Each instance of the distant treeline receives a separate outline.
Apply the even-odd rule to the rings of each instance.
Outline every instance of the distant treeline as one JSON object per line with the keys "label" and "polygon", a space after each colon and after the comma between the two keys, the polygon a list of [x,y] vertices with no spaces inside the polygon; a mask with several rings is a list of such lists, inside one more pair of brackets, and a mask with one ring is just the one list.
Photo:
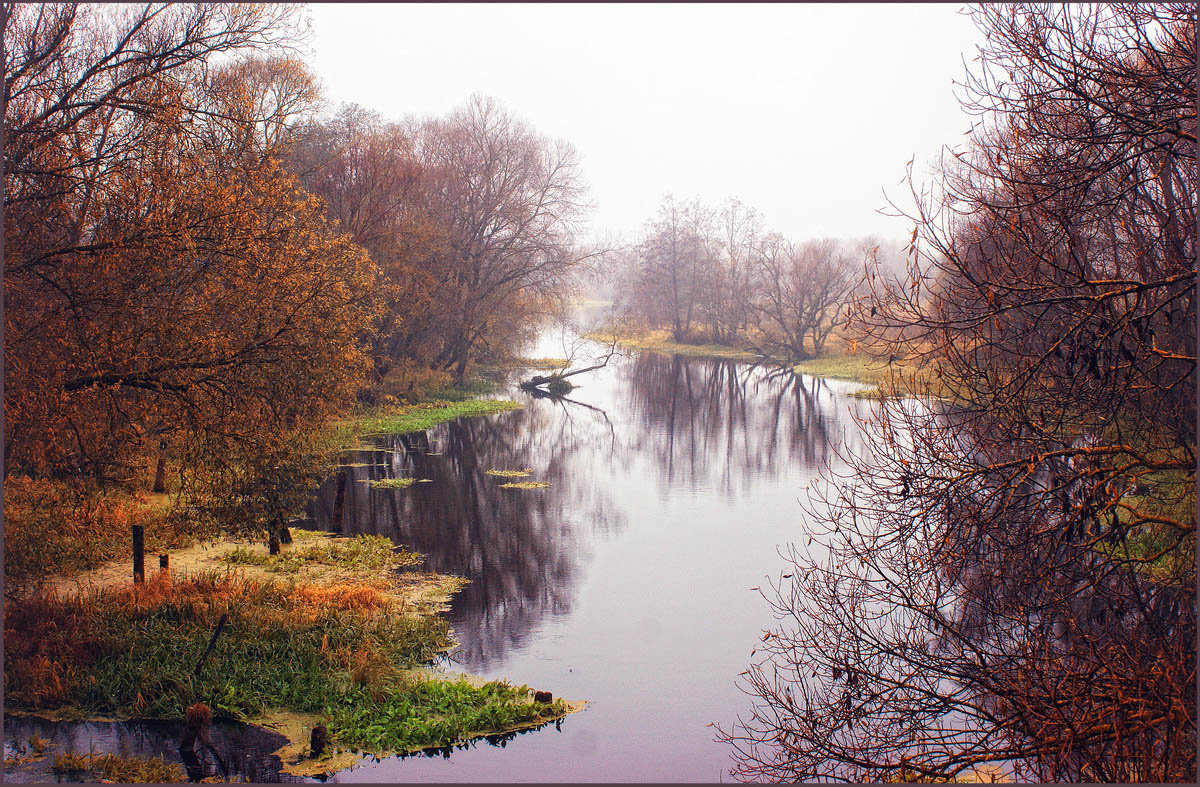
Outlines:
{"label": "distant treeline", "polygon": [[636,244],[626,248],[610,271],[614,298],[623,315],[646,327],[669,329],[674,340],[726,344],[748,344],[774,356],[801,360],[821,354],[832,331],[845,322],[849,305],[870,271],[892,278],[903,266],[902,249],[872,236],[850,241],[826,238],[795,242],[765,229],[760,214],[733,198],[714,209],[696,200],[681,203],[668,195]]}

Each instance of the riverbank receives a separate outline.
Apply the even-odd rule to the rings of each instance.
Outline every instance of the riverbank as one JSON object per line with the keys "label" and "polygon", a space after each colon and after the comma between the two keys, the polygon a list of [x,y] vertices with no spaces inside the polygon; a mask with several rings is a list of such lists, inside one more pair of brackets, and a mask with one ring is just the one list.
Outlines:
{"label": "riverbank", "polygon": [[[379,756],[445,746],[550,723],[583,706],[558,699],[536,703],[529,688],[431,671],[426,664],[455,646],[443,613],[452,595],[466,583],[465,579],[416,571],[421,558],[380,536],[338,538],[298,529],[275,556],[262,544],[216,536],[197,526],[189,543],[185,533],[165,534],[170,495],[121,495],[122,516],[108,518],[96,538],[110,541],[103,548],[86,542],[87,528],[73,528],[57,541],[77,545],[75,559],[61,561],[61,550],[30,551],[35,538],[11,538],[37,517],[6,518],[7,555],[16,545],[24,581],[7,585],[5,675],[6,709],[56,719],[180,719],[193,703],[205,703],[217,719],[231,719],[277,730],[290,740],[278,753],[288,774],[321,775],[352,766],[368,753]],[[372,407],[334,424],[338,443],[348,446],[368,434],[420,431],[447,420],[510,410],[521,405],[507,400],[462,400]],[[168,570],[148,570],[146,583],[134,586],[130,577],[128,523],[136,519],[146,525],[151,554],[167,554]],[[327,728],[331,745],[319,759],[308,757],[309,734],[318,723]],[[23,500],[31,512],[44,497],[30,493]],[[202,655],[218,626],[221,630],[206,661]]]}
{"label": "riverbank", "polygon": [[[55,719],[109,718],[179,719],[194,702],[207,704],[214,716],[258,725],[281,732],[290,742],[278,751],[285,773],[319,775],[350,767],[368,753],[378,756],[443,746],[554,721],[581,707],[558,699],[537,703],[527,687],[431,673],[424,665],[454,645],[442,611],[465,580],[410,570],[420,559],[379,536],[336,538],[309,531],[294,531],[294,542],[272,556],[263,545],[220,540],[171,553],[169,569],[154,572],[142,586],[102,569],[54,584],[33,595],[7,603],[5,685],[7,708]],[[331,747],[319,758],[308,757],[308,737],[317,723],[327,726]],[[202,657],[222,617],[227,620],[207,660]]]}
{"label": "riverbank", "polygon": [[[82,488],[75,483],[13,476],[5,480],[5,594],[19,593],[53,578],[86,572],[114,562],[117,573],[129,574],[128,557],[132,552],[131,525],[139,525],[144,528],[146,550],[149,555],[187,547],[221,535],[207,522],[176,515],[176,495],[118,488]],[[324,439],[331,464],[340,452],[355,445],[366,434],[418,432],[455,418],[493,414],[520,407],[515,401],[494,399],[474,400],[466,388],[441,389],[444,398],[404,404],[386,404],[363,408],[328,425]]]}
{"label": "riverbank", "polygon": [[[617,344],[625,349],[750,362],[768,362],[791,366],[796,373],[858,382],[873,387],[854,394],[864,398],[878,396],[883,389],[914,396],[941,396],[945,394],[943,386],[915,360],[878,358],[862,351],[849,341],[836,335],[830,337],[820,357],[794,363],[784,360],[768,358],[749,348],[714,343],[694,344],[672,341],[668,331],[659,329],[636,335],[619,335],[615,337]],[[613,334],[600,331],[587,334],[587,338],[606,343],[614,340]]]}
{"label": "riverbank", "polygon": [[669,330],[650,330],[640,335],[616,335],[603,331],[595,331],[584,334],[585,338],[606,344],[615,341],[620,346],[628,350],[650,351],[663,353],[747,361],[763,360],[761,356],[749,349],[719,344],[690,344],[671,340]]}

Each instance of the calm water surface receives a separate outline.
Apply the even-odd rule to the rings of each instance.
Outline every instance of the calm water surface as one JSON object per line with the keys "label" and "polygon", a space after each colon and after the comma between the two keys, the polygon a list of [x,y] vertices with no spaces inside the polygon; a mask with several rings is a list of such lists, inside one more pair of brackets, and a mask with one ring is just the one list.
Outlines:
{"label": "calm water surface", "polygon": [[[347,466],[342,532],[383,534],[427,556],[425,569],[467,576],[471,582],[454,600],[450,616],[460,647],[452,668],[552,691],[556,696],[589,701],[587,710],[499,747],[483,743],[440,757],[387,758],[334,776],[336,781],[722,781],[732,765],[728,746],[715,742],[711,722],[728,726],[751,705],[735,684],[771,616],[756,588],[788,569],[776,551],[780,544],[806,542],[806,523],[798,503],[838,445],[856,451],[863,438],[851,415],[865,413],[870,403],[849,397],[856,385],[784,373],[735,362],[644,353],[582,376],[569,401],[538,400],[516,389],[509,394],[525,405],[520,411],[444,424],[427,433],[379,438],[376,451],[358,453]],[[309,509],[317,527],[333,531],[337,481],[329,481]],[[549,482],[545,490],[504,489],[488,469],[530,469],[528,480]],[[402,490],[371,489],[365,481],[392,475],[430,479]]]}

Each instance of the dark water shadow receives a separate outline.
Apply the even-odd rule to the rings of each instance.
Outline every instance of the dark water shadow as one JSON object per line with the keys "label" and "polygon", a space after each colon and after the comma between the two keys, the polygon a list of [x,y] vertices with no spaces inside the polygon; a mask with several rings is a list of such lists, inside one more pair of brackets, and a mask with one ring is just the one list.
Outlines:
{"label": "dark water shadow", "polygon": [[[35,736],[48,741],[45,758],[28,766],[4,770],[5,782],[84,781],[88,775],[81,773],[54,775],[51,769],[54,755],[69,753],[116,753],[145,758],[162,758],[169,762],[186,764],[179,751],[179,743],[183,730],[183,721],[135,720],[120,722],[98,721],[59,722],[31,716],[6,716],[4,720],[5,757],[29,749],[28,739]],[[288,741],[284,736],[260,727],[227,721],[213,721],[207,745],[197,744],[195,765],[200,778],[215,777],[223,781],[278,782],[307,781],[281,772],[281,760],[272,753]]]}

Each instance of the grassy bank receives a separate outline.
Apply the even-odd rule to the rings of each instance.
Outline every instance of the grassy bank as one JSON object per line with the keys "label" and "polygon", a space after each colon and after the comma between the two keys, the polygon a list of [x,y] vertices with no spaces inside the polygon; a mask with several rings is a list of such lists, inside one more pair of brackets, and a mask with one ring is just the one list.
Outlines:
{"label": "grassy bank", "polygon": [[1140,475],[1139,490],[1122,495],[1120,502],[1113,510],[1116,519],[1127,531],[1124,538],[1114,543],[1102,540],[1093,547],[1120,565],[1140,573],[1155,582],[1178,585],[1194,581],[1196,566],[1195,537],[1181,527],[1167,524],[1173,522],[1183,525],[1193,519],[1196,508],[1196,492],[1194,476],[1180,471],[1161,470]]}
{"label": "grassy bank", "polygon": [[[37,583],[50,576],[76,574],[126,557],[132,553],[131,525],[144,527],[146,551],[152,554],[183,547],[219,535],[209,522],[183,517],[173,510],[174,494],[156,494],[119,488],[101,488],[81,480],[67,481],[12,476],[4,482],[6,591]],[[442,399],[405,404],[383,404],[363,409],[326,427],[330,465],[342,448],[352,446],[364,435],[421,431],[460,417],[486,415],[521,407],[517,402],[502,400],[477,400],[468,398],[494,387],[482,381],[434,390]]]}
{"label": "grassy bank", "polygon": [[887,362],[861,354],[852,355],[845,353],[806,360],[794,365],[793,369],[798,373],[814,376],[847,380],[877,386],[884,384],[887,380],[891,368]]}
{"label": "grassy bank", "polygon": [[[422,666],[454,645],[442,610],[466,580],[410,571],[420,558],[379,536],[337,539],[299,530],[278,555],[269,555],[265,545],[222,539],[204,523],[172,517],[173,496],[76,487],[66,483],[17,478],[6,484],[6,521],[5,695],[9,709],[63,718],[182,718],[190,704],[202,702],[217,716],[276,727],[293,741],[279,753],[293,773],[313,775],[350,767],[365,751],[380,754],[438,747],[545,723],[577,708],[562,701],[536,703],[526,687],[434,675]],[[340,448],[371,434],[415,432],[458,417],[486,415],[520,407],[516,402],[467,398],[493,387],[483,382],[429,389],[438,399],[403,403],[392,398],[325,427],[331,462]],[[130,583],[131,523],[145,526],[148,580],[143,586]],[[331,752],[317,761],[307,757],[308,735],[315,724],[327,725]],[[228,621],[199,673],[195,668],[223,614]],[[170,553],[170,571],[153,572],[154,554]],[[83,763],[104,774],[117,760],[64,764],[70,770]]]}
{"label": "grassy bank", "polygon": [[348,438],[376,434],[396,434],[423,431],[443,422],[466,416],[480,416],[521,408],[520,404],[511,400],[465,399],[457,401],[433,401],[404,405],[374,407],[366,410],[342,422],[338,426]]}
{"label": "grassy bank", "polygon": [[[692,344],[673,341],[670,337],[670,332],[665,330],[653,330],[640,335],[623,335],[615,337],[618,345],[627,349],[659,352],[663,353],[749,361],[759,360],[759,356],[751,350],[727,345],[715,344]],[[604,343],[611,343],[614,338],[613,334],[602,332],[585,333],[585,338]]]}
{"label": "grassy bank", "polygon": [[[385,537],[332,538],[299,530],[277,561],[260,545],[221,544],[172,558],[173,570],[157,572],[141,587],[124,582],[98,586],[81,593],[43,592],[7,603],[5,617],[5,695],[9,708],[44,712],[58,718],[114,717],[180,719],[191,703],[204,702],[216,716],[272,725],[300,718],[299,745],[314,724],[326,724],[334,745],[332,756],[316,761],[301,758],[303,745],[294,746],[291,765],[308,772],[327,772],[357,761],[355,749],[380,754],[440,746],[562,717],[571,709],[565,702],[535,703],[526,687],[433,678],[419,667],[452,645],[447,622],[439,613],[462,579],[392,571],[415,560],[413,554],[395,550]],[[228,621],[202,669],[195,671],[222,614]]]}
{"label": "grassy bank", "polygon": [[891,362],[860,352],[851,355],[847,350],[804,361],[793,366],[794,371],[801,374],[847,380],[874,386],[870,389],[854,393],[855,396],[866,398],[878,396],[880,391],[885,389],[903,395],[949,398],[949,390],[917,361],[899,359]]}
{"label": "grassy bank", "polygon": [[[856,394],[862,396],[875,396],[881,388],[893,386],[896,391],[913,395],[940,396],[945,394],[943,387],[915,361],[901,359],[890,361],[870,355],[860,350],[855,352],[848,340],[835,334],[829,338],[821,356],[794,364],[793,368],[797,373],[820,377],[826,377],[863,383],[875,388]],[[625,349],[752,362],[765,360],[762,355],[744,347],[709,343],[694,344],[671,341],[669,331],[659,329],[639,335],[616,336],[617,343]],[[595,332],[587,334],[587,338],[602,342],[611,342],[614,338],[612,333]]]}

